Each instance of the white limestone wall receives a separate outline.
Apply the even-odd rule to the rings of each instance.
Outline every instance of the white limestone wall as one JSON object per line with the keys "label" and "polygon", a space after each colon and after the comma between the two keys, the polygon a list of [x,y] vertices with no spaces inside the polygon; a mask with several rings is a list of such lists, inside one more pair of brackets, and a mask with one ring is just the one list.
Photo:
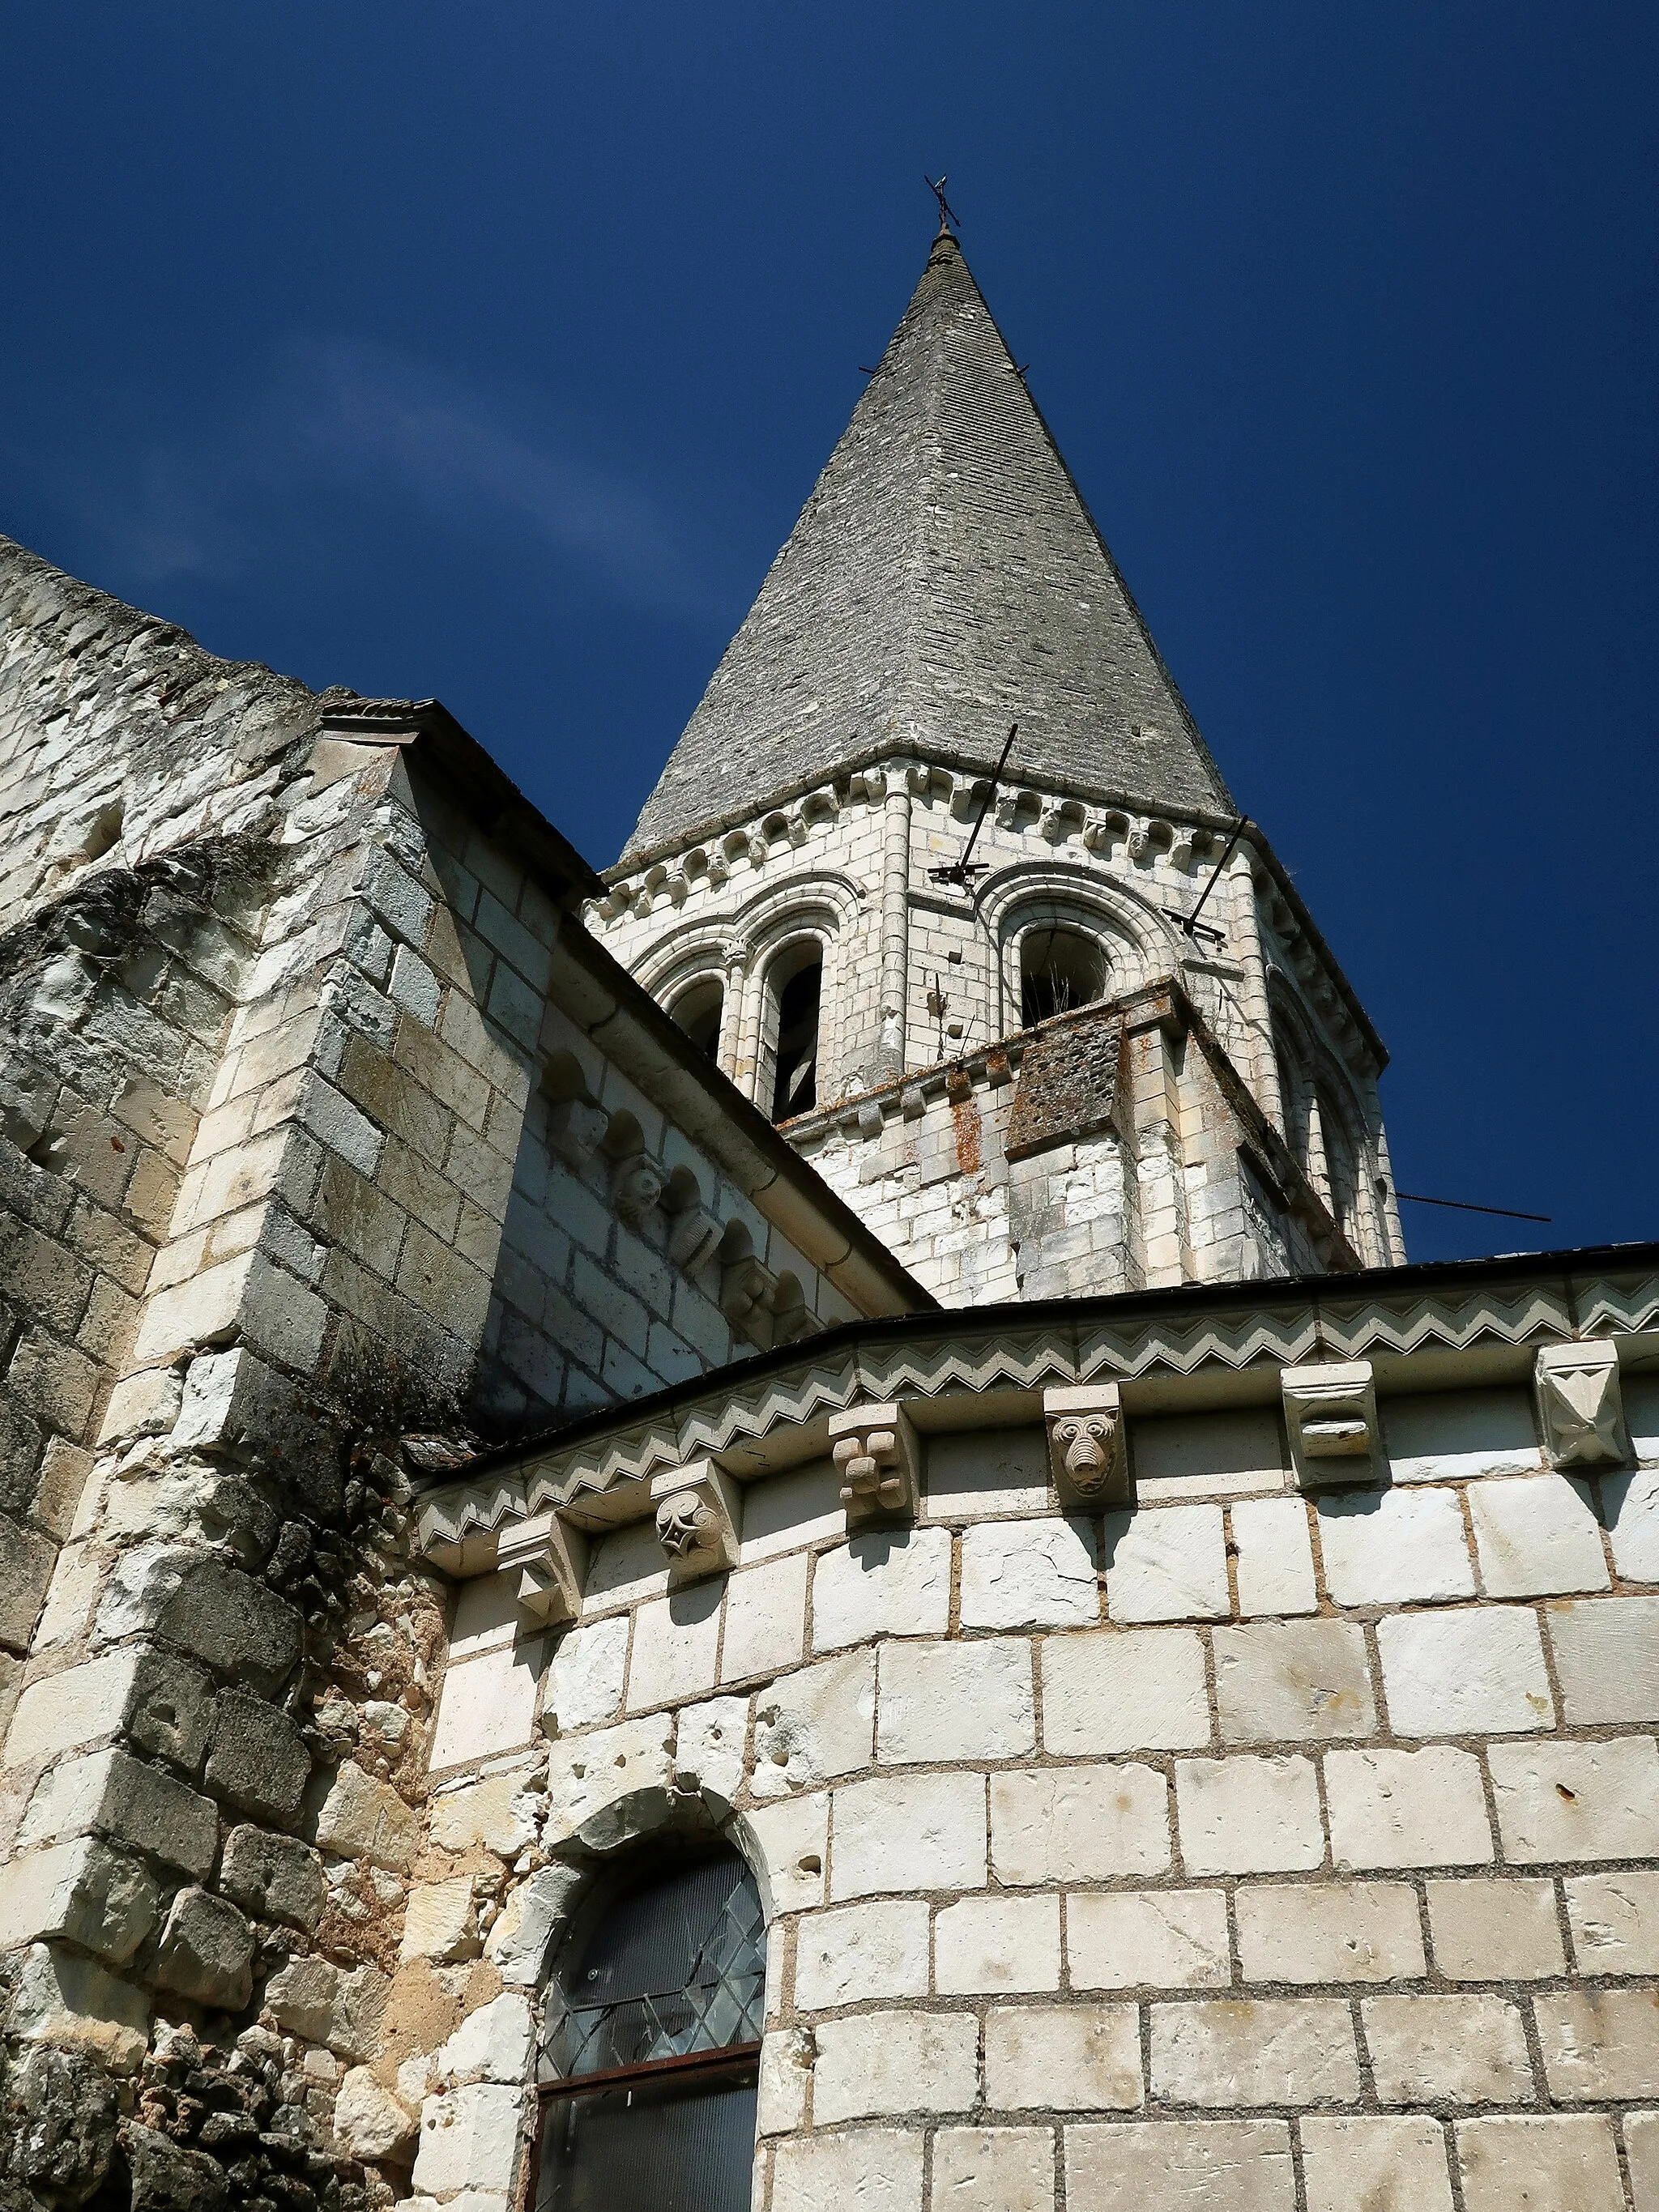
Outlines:
{"label": "white limestone wall", "polygon": [[830,1466],[810,1462],[748,1489],[736,1568],[672,1595],[649,1522],[618,1527],[594,1547],[580,1624],[555,1638],[516,1630],[504,1578],[462,1587],[439,1712],[428,1844],[409,1903],[399,1984],[449,1992],[441,2047],[398,2041],[378,2074],[421,2121],[412,2202],[505,2212],[515,2170],[539,1977],[591,1865],[672,1822],[721,1824],[757,1868],[769,1913],[769,1991],[755,2197],[759,2212],[1651,2212],[1659,2183],[1659,1385],[1635,1380],[1625,1397],[1642,1469],[1571,1480],[1545,1466],[1522,1389],[1396,1395],[1383,1401],[1388,1482],[1310,1499],[1292,1490],[1276,1409],[1167,1416],[1131,1425],[1136,1510],[1082,1521],[1056,1512],[1040,1426],[933,1435],[915,1527],[848,1540]]}

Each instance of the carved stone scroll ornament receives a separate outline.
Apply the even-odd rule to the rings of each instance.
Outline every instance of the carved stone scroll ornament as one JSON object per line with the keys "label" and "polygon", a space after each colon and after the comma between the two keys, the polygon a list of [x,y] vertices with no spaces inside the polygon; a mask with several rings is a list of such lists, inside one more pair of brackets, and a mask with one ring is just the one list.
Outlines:
{"label": "carved stone scroll ornament", "polygon": [[1628,1463],[1633,1454],[1623,1413],[1617,1348],[1609,1341],[1545,1346],[1538,1351],[1534,1369],[1535,1389],[1547,1458],[1552,1467]]}
{"label": "carved stone scroll ornament", "polygon": [[1382,1451],[1371,1362],[1364,1360],[1287,1367],[1280,1370],[1284,1411],[1295,1480],[1302,1490],[1366,1484],[1387,1474]]}
{"label": "carved stone scroll ornament", "polygon": [[573,1623],[580,1618],[587,1563],[587,1543],[581,1533],[562,1521],[555,1510],[510,1526],[499,1538],[496,1553],[498,1569],[520,1568],[517,1599],[519,1609],[542,1627],[559,1627]]}
{"label": "carved stone scroll ornament", "polygon": [[1043,1391],[1051,1470],[1063,1511],[1089,1513],[1133,1505],[1133,1492],[1128,1468],[1126,1427],[1116,1383],[1082,1387],[1055,1387]]}
{"label": "carved stone scroll ornament", "polygon": [[915,1430],[899,1401],[859,1406],[831,1416],[829,1425],[833,1459],[841,1481],[841,1498],[850,1529],[864,1522],[914,1519],[918,1510],[921,1487],[919,1443]]}
{"label": "carved stone scroll ornament", "polygon": [[741,1493],[738,1486],[710,1461],[698,1461],[655,1477],[650,1492],[658,1536],[666,1558],[671,1589],[726,1571],[737,1564],[741,1523]]}

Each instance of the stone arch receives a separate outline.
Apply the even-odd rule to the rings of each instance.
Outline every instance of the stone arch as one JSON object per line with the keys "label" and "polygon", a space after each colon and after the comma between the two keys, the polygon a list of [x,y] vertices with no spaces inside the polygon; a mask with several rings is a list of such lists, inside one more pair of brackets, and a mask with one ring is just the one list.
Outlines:
{"label": "stone arch", "polygon": [[744,988],[735,1079],[767,1111],[771,1106],[771,1055],[775,1045],[775,989],[782,968],[810,945],[815,947],[822,969],[818,1024],[818,1103],[828,1103],[841,1086],[848,1046],[854,933],[864,908],[863,892],[850,878],[820,871],[787,878],[757,893],[731,917],[731,927],[741,944]]}
{"label": "stone arch", "polygon": [[1106,965],[1105,996],[1115,996],[1180,969],[1180,949],[1169,922],[1155,907],[1124,887],[1077,867],[1057,862],[1019,864],[988,882],[977,896],[977,910],[995,948],[999,994],[997,1034],[1008,1034],[1018,1025],[1020,1005],[1019,948],[1021,938],[1033,927],[1071,928],[1098,943]]}
{"label": "stone arch", "polygon": [[1274,1052],[1279,1070],[1287,1144],[1347,1240],[1362,1260],[1377,1262],[1387,1257],[1387,1242],[1376,1219],[1370,1166],[1371,1151],[1365,1115],[1346,1069],[1317,1035],[1282,975],[1275,971],[1268,976],[1269,1010]]}

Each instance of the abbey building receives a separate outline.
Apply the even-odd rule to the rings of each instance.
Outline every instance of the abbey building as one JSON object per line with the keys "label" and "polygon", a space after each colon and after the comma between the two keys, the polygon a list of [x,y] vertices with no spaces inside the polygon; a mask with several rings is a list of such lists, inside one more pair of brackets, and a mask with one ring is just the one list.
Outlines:
{"label": "abbey building", "polygon": [[615,867],[599,876],[437,701],[363,699],[230,662],[0,539],[0,2210],[432,2212],[1655,2212],[1659,2188],[1659,1248],[1639,1244],[1427,1267],[1407,1264],[1378,1094],[1384,1048],[1258,824],[1243,820],[949,232]]}

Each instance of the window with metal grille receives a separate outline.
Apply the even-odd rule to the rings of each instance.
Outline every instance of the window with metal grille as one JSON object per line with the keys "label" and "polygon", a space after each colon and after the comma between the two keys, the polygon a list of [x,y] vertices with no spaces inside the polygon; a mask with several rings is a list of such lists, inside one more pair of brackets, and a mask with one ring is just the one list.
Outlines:
{"label": "window with metal grille", "polygon": [[538,2072],[542,2111],[535,2212],[615,2212],[617,2206],[649,2204],[654,2212],[748,2212],[753,2154],[757,2066],[764,2011],[764,1930],[757,1890],[744,1863],[729,1852],[655,1870],[615,1895],[585,1929],[579,1927],[547,2000]]}

